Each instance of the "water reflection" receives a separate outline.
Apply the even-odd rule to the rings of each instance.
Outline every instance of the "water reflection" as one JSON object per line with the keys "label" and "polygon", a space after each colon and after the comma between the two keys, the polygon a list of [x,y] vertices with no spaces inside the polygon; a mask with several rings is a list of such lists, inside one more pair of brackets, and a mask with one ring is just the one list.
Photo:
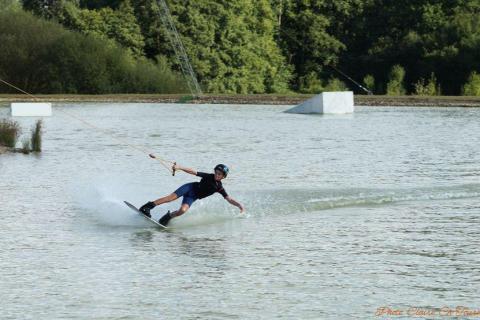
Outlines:
{"label": "water reflection", "polygon": [[154,240],[154,232],[150,230],[141,230],[143,231],[138,231],[133,233],[131,238],[130,239],[132,243],[132,245],[136,248],[145,248],[145,244],[152,244]]}
{"label": "water reflection", "polygon": [[138,250],[145,250],[149,251],[162,249],[166,251],[172,255],[177,257],[186,256],[191,259],[202,260],[202,263],[207,262],[209,266],[219,270],[223,270],[227,269],[227,258],[225,246],[225,240],[222,238],[216,238],[192,236],[180,233],[173,230],[156,230],[143,230],[132,233],[130,239],[132,246]]}
{"label": "water reflection", "polygon": [[224,239],[220,238],[215,239],[206,237],[192,237],[184,235],[177,234],[173,235],[172,233],[172,245],[179,250],[173,251],[176,252],[187,255],[193,258],[211,259],[218,260],[225,260],[226,256],[224,245]]}

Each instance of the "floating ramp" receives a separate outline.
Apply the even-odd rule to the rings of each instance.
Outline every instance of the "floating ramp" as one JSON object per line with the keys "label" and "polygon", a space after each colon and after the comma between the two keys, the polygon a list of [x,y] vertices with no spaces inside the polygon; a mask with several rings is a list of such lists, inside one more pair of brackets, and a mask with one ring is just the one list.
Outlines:
{"label": "floating ramp", "polygon": [[313,114],[345,114],[354,112],[354,105],[353,92],[349,91],[343,92],[324,92],[302,103],[301,104],[286,111],[288,113]]}
{"label": "floating ramp", "polygon": [[52,103],[11,103],[11,116],[52,116]]}

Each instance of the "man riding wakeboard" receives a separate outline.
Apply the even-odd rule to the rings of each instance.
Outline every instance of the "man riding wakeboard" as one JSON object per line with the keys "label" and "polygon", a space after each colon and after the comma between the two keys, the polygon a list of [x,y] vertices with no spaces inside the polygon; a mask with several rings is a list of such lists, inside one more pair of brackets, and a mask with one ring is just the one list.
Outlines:
{"label": "man riding wakeboard", "polygon": [[222,180],[228,176],[229,168],[223,164],[218,164],[214,169],[214,174],[199,172],[193,169],[182,167],[176,164],[172,168],[173,172],[180,170],[185,172],[202,178],[200,182],[195,182],[184,184],[171,194],[153,201],[148,202],[142,206],[139,210],[144,214],[150,218],[150,211],[156,206],[173,201],[180,197],[183,197],[182,204],[179,210],[172,212],[168,211],[159,221],[161,225],[166,226],[172,218],[177,217],[185,213],[197,199],[205,198],[217,192],[221,194],[229,203],[239,208],[241,213],[245,210],[241,204],[228,195],[222,185],[221,179]]}

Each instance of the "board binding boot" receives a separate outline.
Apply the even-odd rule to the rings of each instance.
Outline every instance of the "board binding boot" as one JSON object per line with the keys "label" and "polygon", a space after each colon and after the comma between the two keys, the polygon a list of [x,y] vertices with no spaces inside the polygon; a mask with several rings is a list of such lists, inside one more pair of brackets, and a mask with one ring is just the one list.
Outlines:
{"label": "board binding boot", "polygon": [[149,218],[151,218],[150,210],[154,208],[156,205],[152,202],[148,202],[142,206],[139,210],[142,213]]}
{"label": "board binding boot", "polygon": [[160,224],[166,227],[169,222],[171,219],[172,218],[170,214],[170,211],[169,211],[160,219],[159,220],[159,224]]}

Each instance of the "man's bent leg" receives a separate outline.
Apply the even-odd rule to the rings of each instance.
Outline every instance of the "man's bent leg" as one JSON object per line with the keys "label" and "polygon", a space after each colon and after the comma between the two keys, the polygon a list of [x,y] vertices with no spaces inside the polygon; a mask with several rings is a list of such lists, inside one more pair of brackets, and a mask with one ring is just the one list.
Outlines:
{"label": "man's bent leg", "polygon": [[178,198],[177,194],[173,193],[165,197],[160,198],[152,202],[148,202],[142,206],[139,210],[140,211],[148,217],[150,218],[151,217],[150,210],[152,210],[155,206],[176,200]]}
{"label": "man's bent leg", "polygon": [[171,213],[170,215],[173,217],[177,217],[182,215],[189,210],[190,207],[189,204],[184,203],[184,204],[181,205],[180,209],[176,211]]}
{"label": "man's bent leg", "polygon": [[158,199],[152,202],[156,205],[161,205],[161,204],[170,202],[176,200],[178,198],[177,194],[173,193],[169,195]]}
{"label": "man's bent leg", "polygon": [[184,203],[180,208],[179,210],[173,212],[169,212],[164,215],[158,222],[164,226],[168,226],[167,225],[172,218],[177,217],[184,214],[186,212],[187,212],[190,206],[188,204]]}

